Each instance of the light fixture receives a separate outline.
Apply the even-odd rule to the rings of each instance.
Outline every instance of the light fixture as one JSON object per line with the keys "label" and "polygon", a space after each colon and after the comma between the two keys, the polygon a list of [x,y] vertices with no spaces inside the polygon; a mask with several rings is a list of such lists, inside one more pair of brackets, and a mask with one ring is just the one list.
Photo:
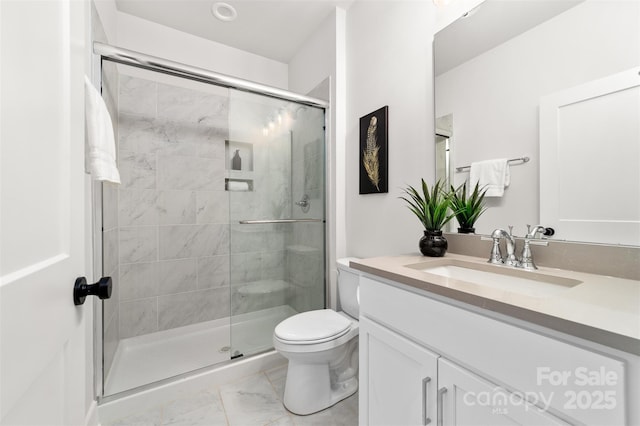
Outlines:
{"label": "light fixture", "polygon": [[478,10],[481,6],[481,4],[468,11],[461,16],[461,18],[465,19],[470,17],[474,15]]}
{"label": "light fixture", "polygon": [[218,19],[225,22],[229,22],[235,20],[237,17],[237,12],[235,8],[227,3],[221,2],[217,2],[212,5],[211,11],[214,16]]}

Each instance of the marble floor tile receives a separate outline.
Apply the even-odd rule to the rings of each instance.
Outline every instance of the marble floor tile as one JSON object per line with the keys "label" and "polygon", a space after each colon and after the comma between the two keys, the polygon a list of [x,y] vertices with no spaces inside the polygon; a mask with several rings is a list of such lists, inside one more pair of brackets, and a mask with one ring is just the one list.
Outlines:
{"label": "marble floor tile", "polygon": [[246,378],[236,382],[221,386],[220,392],[227,416],[228,421],[230,426],[266,425],[287,415],[287,413],[265,374],[260,373]]}
{"label": "marble floor tile", "polygon": [[266,426],[296,426],[292,417],[294,415],[287,415],[273,422],[267,424]]}
{"label": "marble floor tile", "polygon": [[281,401],[283,400],[286,377],[288,367],[285,363],[285,365],[277,368],[265,371],[265,373],[276,393]]}
{"label": "marble floor tile", "polygon": [[113,422],[102,424],[106,426],[154,426],[158,425],[187,426],[349,426],[358,426],[358,393],[321,412],[306,416],[299,416],[287,411],[282,404],[282,398],[287,371],[286,365],[249,376],[218,387],[214,387],[167,402],[160,407]]}
{"label": "marble floor tile", "polygon": [[134,414],[118,420],[106,423],[102,423],[102,426],[161,426],[162,413],[161,408],[154,409]]}
{"label": "marble floor tile", "polygon": [[163,419],[162,426],[224,426],[228,425],[224,411],[213,406],[206,406],[169,419]]}

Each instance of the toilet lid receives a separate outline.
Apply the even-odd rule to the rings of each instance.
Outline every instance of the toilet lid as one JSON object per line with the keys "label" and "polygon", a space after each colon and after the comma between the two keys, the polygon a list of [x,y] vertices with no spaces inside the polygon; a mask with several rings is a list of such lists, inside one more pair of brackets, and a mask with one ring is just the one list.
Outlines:
{"label": "toilet lid", "polygon": [[330,309],[325,309],[301,313],[293,316],[283,321],[277,325],[274,332],[276,337],[283,341],[296,342],[302,344],[306,343],[331,340],[345,334],[350,329],[351,321],[341,315]]}

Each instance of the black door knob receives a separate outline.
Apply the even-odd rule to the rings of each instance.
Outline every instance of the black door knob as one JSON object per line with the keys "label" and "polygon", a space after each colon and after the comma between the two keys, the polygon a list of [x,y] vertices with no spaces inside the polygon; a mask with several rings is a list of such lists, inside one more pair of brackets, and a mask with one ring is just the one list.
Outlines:
{"label": "black door knob", "polygon": [[111,277],[103,277],[96,283],[88,285],[85,277],[80,277],[75,280],[73,296],[75,305],[82,305],[84,302],[87,295],[94,295],[102,299],[109,299],[112,291],[112,281]]}

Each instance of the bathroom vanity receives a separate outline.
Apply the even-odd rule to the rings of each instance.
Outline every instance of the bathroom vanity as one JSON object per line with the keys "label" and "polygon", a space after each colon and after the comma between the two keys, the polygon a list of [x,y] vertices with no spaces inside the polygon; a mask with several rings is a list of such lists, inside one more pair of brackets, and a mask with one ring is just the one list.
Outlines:
{"label": "bathroom vanity", "polygon": [[484,259],[447,253],[445,258],[427,258],[420,256],[381,257],[350,262],[360,272],[360,425],[500,425],[504,424],[541,425],[640,425],[640,406],[631,402],[640,400],[640,281],[546,268],[531,272],[490,265]]}

